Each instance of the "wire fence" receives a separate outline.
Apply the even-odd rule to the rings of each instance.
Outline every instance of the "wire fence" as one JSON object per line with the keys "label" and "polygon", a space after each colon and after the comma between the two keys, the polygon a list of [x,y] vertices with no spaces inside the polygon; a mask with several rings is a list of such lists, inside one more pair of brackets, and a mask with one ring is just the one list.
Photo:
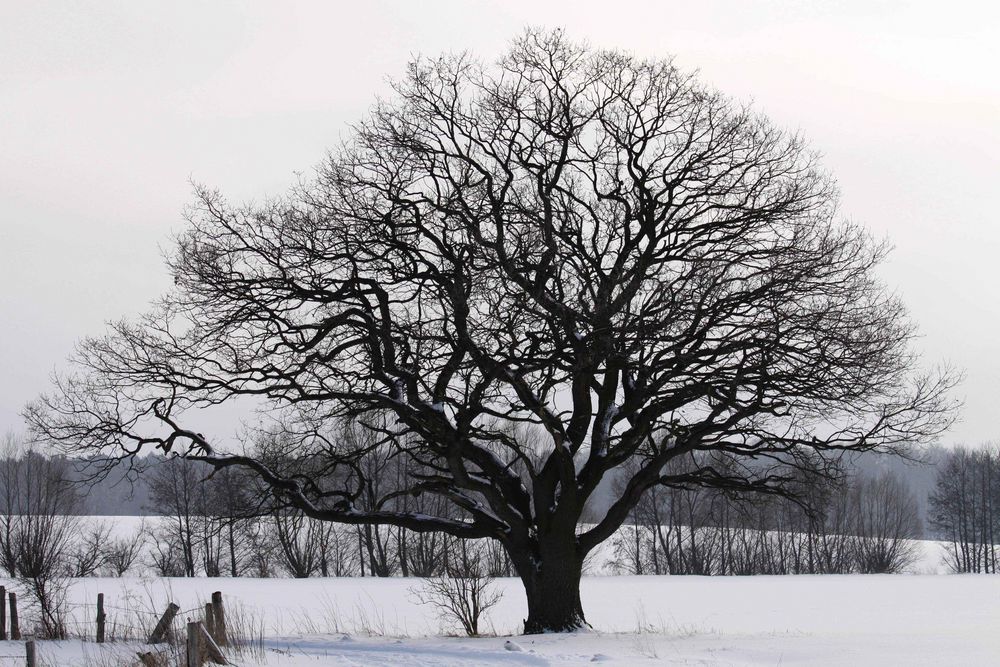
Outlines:
{"label": "wire fence", "polygon": [[[227,614],[218,615],[217,606],[222,601],[214,597],[196,606],[180,609],[172,602],[163,602],[163,609],[153,610],[154,601],[125,595],[124,601],[106,602],[103,593],[92,602],[67,600],[58,605],[58,616],[62,637],[79,641],[93,642],[103,650],[124,651],[131,656],[135,656],[135,645],[144,645],[153,640],[154,632],[158,635],[155,644],[142,649],[160,656],[167,655],[177,657],[191,641],[190,628],[185,629],[187,622],[193,620],[205,622],[211,637],[217,638],[216,629],[220,627],[222,646],[238,655],[263,655],[264,649],[262,630],[255,636],[256,629],[252,622],[248,625],[242,620],[239,604],[236,610],[236,638],[226,630],[230,624],[219,620],[226,618]],[[0,643],[0,667],[30,664],[54,664],[47,660],[41,647],[49,642],[29,630],[22,639]],[[28,646],[32,641],[39,641],[35,655],[42,663],[32,663]],[[170,619],[164,632],[160,625],[164,618]],[[98,620],[98,598],[104,619]],[[199,651],[210,650],[199,639]],[[99,632],[104,639],[100,645],[95,642]],[[38,610],[38,604],[26,606]],[[220,648],[210,643],[218,653]]]}
{"label": "wire fence", "polygon": [[[156,610],[145,608],[139,603],[134,605],[110,603],[102,604],[104,614],[103,625],[105,642],[136,641],[144,643],[149,639],[171,603],[165,603],[162,609]],[[59,605],[58,612],[62,633],[67,638],[94,640],[99,630],[97,598],[92,602],[66,601]],[[186,620],[204,620],[206,602],[195,606],[176,610],[166,630],[164,639],[171,641],[182,638]],[[24,652],[11,654],[5,651],[0,654],[0,666],[10,664],[9,659],[24,660]],[[22,644],[35,635],[30,630],[24,631],[24,613],[28,609],[22,609],[22,631],[24,638],[18,641]]]}

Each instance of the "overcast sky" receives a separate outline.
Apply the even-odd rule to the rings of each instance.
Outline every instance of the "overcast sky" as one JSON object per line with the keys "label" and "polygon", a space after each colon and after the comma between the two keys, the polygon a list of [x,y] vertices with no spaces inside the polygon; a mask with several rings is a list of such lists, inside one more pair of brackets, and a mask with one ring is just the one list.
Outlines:
{"label": "overcast sky", "polygon": [[881,273],[902,296],[923,334],[917,345],[927,363],[949,362],[965,370],[963,419],[944,440],[972,443],[1000,437],[996,403],[1000,390],[1000,356],[997,351],[1000,228],[995,194],[1000,186],[1000,8],[989,2],[618,2],[244,2],[51,2],[0,0],[0,431],[23,429],[18,412],[64,364],[77,338],[102,333],[106,321],[138,313],[170,285],[159,254],[179,227],[192,180],[218,187],[233,201],[282,193],[299,172],[308,172],[386,88],[386,77],[401,75],[411,54],[467,50],[492,59],[527,25],[564,28],[570,37],[647,56],[674,56],[677,64],[738,99],[751,101],[780,125],[804,133],[841,184],[843,214],[893,242],[896,249]]}

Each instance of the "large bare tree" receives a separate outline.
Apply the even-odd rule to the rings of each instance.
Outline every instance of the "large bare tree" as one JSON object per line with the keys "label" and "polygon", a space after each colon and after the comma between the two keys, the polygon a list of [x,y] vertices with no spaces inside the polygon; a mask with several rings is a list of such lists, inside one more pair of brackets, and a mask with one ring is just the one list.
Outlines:
{"label": "large bare tree", "polygon": [[[249,466],[281,496],[315,518],[498,540],[509,554],[527,593],[526,632],[575,629],[585,623],[579,588],[583,558],[620,526],[645,491],[656,485],[708,486],[785,494],[797,466],[813,466],[842,452],[892,446],[933,437],[951,420],[948,374],[919,374],[909,344],[914,331],[899,300],[882,286],[874,272],[887,251],[862,228],[837,220],[835,187],[803,142],[676,69],[671,63],[586,48],[554,33],[529,31],[492,65],[461,54],[413,62],[394,90],[308,180],[283,199],[236,207],[204,188],[168,261],[177,286],[147,317],[80,344],[73,373],[26,413],[37,432],[75,447],[131,455],[152,446],[198,458],[218,467]],[[213,435],[186,427],[184,411],[250,395],[277,412],[294,437],[287,455],[310,463],[278,469],[250,455],[224,452]],[[372,487],[360,462],[377,449],[407,461],[408,476],[375,502],[359,502]],[[630,475],[595,523],[581,524],[581,511],[604,479],[631,460]],[[439,516],[406,510],[400,494],[440,496],[452,508]],[[707,449],[727,465],[667,466],[668,461]]]}

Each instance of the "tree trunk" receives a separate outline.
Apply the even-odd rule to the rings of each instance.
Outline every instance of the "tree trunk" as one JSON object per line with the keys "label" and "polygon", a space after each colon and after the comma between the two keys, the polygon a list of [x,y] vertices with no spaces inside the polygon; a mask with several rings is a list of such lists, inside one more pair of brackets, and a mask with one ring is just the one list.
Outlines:
{"label": "tree trunk", "polygon": [[235,535],[234,520],[230,517],[228,528],[229,537],[230,565],[230,573],[233,578],[238,577],[238,571],[236,554]]}
{"label": "tree trunk", "polygon": [[510,554],[524,586],[527,600],[528,616],[524,621],[524,634],[537,634],[551,632],[569,632],[587,627],[580,596],[580,584],[582,572],[582,555],[577,553],[575,535],[571,534],[560,538],[549,537],[539,541],[538,557],[525,559],[524,554]]}

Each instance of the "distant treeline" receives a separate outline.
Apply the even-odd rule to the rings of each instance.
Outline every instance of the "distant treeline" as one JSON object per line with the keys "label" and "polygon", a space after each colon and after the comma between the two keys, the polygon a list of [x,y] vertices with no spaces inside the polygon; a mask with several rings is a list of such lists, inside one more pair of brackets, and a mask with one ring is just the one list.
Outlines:
{"label": "distant treeline", "polygon": [[[145,456],[135,461],[122,461],[111,465],[107,473],[95,478],[94,471],[97,461],[89,459],[68,461],[67,476],[82,488],[86,496],[80,512],[87,515],[126,516],[155,516],[164,514],[164,509],[152,500],[151,488],[155,482],[157,466],[169,459],[155,454]],[[922,527],[928,525],[928,500],[933,490],[938,469],[950,451],[943,448],[932,448],[923,451],[916,462],[878,454],[857,454],[844,465],[846,475],[864,473],[872,476],[887,470],[903,481],[916,498],[918,518]],[[192,463],[193,469],[201,470],[203,478],[212,471],[204,464]],[[594,509],[599,510],[608,499],[598,491]],[[614,480],[606,480],[606,488],[610,489]],[[922,531],[921,536],[931,537]],[[102,460],[101,466],[106,467]]]}
{"label": "distant treeline", "polygon": [[[646,495],[611,543],[611,565],[620,572],[640,574],[760,574],[901,572],[916,558],[913,539],[932,538],[944,541],[949,567],[958,572],[996,572],[996,538],[1000,530],[1000,455],[994,446],[974,449],[933,449],[922,453],[920,463],[874,454],[858,455],[843,463],[839,480],[801,479],[798,498],[732,493],[716,489],[658,489]],[[0,481],[7,491],[0,500],[0,511],[9,527],[22,502],[11,490],[25,488],[24,475],[55,475],[72,481],[73,493],[60,499],[60,512],[78,515],[142,515],[163,517],[144,526],[143,535],[112,539],[104,528],[81,532],[62,570],[78,576],[99,572],[121,575],[138,566],[161,576],[430,576],[448,571],[457,553],[469,557],[462,542],[436,533],[417,533],[396,527],[350,526],[315,521],[280,503],[251,473],[234,467],[216,471],[197,461],[153,456],[114,463],[73,460],[28,452],[0,458]],[[360,464],[371,467],[367,477],[378,486],[364,489],[354,502],[374,504],[387,497],[407,511],[441,514],[450,506],[431,495],[393,497],[393,484],[405,475],[397,459],[375,453]],[[512,575],[511,564],[502,550],[491,544],[475,547],[484,569],[495,575]],[[0,536],[5,570],[17,571],[14,540]],[[595,520],[604,510],[600,493],[584,521]]]}

